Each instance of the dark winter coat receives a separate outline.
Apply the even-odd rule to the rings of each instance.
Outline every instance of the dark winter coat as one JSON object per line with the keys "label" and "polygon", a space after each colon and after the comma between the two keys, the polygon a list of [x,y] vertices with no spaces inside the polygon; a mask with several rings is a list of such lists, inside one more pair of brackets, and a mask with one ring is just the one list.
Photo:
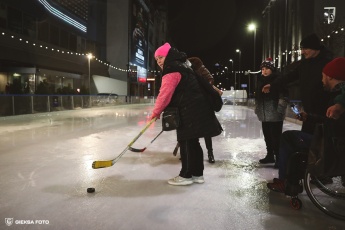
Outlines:
{"label": "dark winter coat", "polygon": [[284,121],[285,117],[287,102],[283,101],[284,96],[288,93],[286,89],[282,91],[280,90],[271,90],[270,93],[262,93],[262,87],[273,82],[278,76],[276,73],[272,73],[271,75],[267,76],[260,75],[257,80],[257,87],[255,101],[255,112],[260,122],[271,122]]}
{"label": "dark winter coat", "polygon": [[[309,162],[311,165],[315,164],[313,154],[324,152],[320,147],[325,149],[324,156],[320,156],[325,160],[316,164],[316,167],[323,165],[325,174],[331,177],[335,176],[344,175],[345,171],[345,132],[345,112],[337,119],[326,118],[325,114],[321,116],[313,114],[308,114],[308,119],[313,120],[317,123],[323,123],[324,125],[323,135],[324,135],[323,139],[318,139],[317,134],[314,135],[315,140],[313,140],[315,146],[311,146],[311,149],[309,153]],[[342,82],[332,89],[332,91],[330,94],[330,100],[328,106],[334,105],[334,99],[341,94],[341,87],[345,87],[345,82]]]}
{"label": "dark winter coat", "polygon": [[[289,83],[296,81],[298,81],[300,90],[301,100],[303,108],[306,113],[310,113],[322,115],[326,115],[327,106],[329,99],[329,94],[323,90],[322,76],[322,72],[323,68],[326,64],[332,60],[332,56],[331,52],[324,47],[322,47],[318,56],[314,58],[306,59],[301,60],[299,65],[295,69],[272,82],[271,85],[271,90],[275,90],[277,88],[285,86]],[[316,124],[307,120],[308,121],[303,122],[302,131],[312,134]]]}
{"label": "dark winter coat", "polygon": [[163,70],[163,78],[167,73],[179,72],[182,76],[180,81],[174,92],[174,93],[168,107],[174,107],[178,106],[180,112],[181,124],[177,131],[177,139],[178,141],[204,137],[213,137],[218,135],[221,133],[222,129],[214,113],[206,101],[202,93],[194,72],[186,63],[186,55],[172,47],[169,51],[164,63]]}

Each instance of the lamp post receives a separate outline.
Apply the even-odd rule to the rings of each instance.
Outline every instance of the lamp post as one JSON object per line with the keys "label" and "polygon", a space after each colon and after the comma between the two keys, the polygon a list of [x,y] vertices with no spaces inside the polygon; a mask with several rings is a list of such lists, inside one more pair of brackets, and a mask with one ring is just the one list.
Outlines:
{"label": "lamp post", "polygon": [[226,83],[224,87],[226,91],[227,87],[229,87],[229,71],[227,66],[225,66],[224,69],[226,70],[225,73],[225,77],[227,84]]}
{"label": "lamp post", "polygon": [[[248,30],[250,31],[254,31],[254,52],[253,57],[254,55],[253,60],[253,70],[255,73],[256,65],[256,25],[253,23],[252,23],[248,25]],[[249,91],[249,97],[250,95],[250,74],[248,75]]]}
{"label": "lamp post", "polygon": [[[241,70],[241,50],[237,49],[236,48],[236,52],[239,53],[239,83],[240,85],[240,80],[241,74],[240,76]],[[235,91],[236,89],[236,83],[235,85]]]}
{"label": "lamp post", "polygon": [[88,53],[87,55],[88,61],[88,70],[89,80],[88,78],[89,82],[89,105],[91,108],[91,81],[90,66],[90,62],[93,57],[92,53]]}
{"label": "lamp post", "polygon": [[[229,63],[230,61],[232,66],[231,71],[231,75],[229,76],[232,76],[234,70],[233,67],[233,60],[231,59],[229,59]],[[231,88],[232,87],[228,88],[231,89]]]}

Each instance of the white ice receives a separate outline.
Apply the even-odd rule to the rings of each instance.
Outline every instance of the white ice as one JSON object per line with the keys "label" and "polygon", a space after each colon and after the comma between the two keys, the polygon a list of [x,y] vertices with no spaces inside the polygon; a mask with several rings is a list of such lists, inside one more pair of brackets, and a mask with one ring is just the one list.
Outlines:
{"label": "white ice", "polygon": [[[204,184],[193,184],[189,186],[173,186],[167,184],[167,180],[178,175],[181,167],[178,155],[174,157],[172,153],[176,143],[176,135],[175,131],[165,132],[150,145],[148,144],[161,131],[161,120],[156,121],[132,146],[138,148],[149,147],[142,153],[128,152],[112,167],[100,169],[91,169],[92,162],[96,160],[110,160],[119,155],[147,123],[153,105],[127,105],[111,107],[5,117],[0,118],[0,181],[1,185],[0,208],[0,229],[84,229],[149,230],[162,229],[167,230],[250,229],[256,230],[265,229],[293,230],[302,229],[344,229],[345,224],[319,211],[311,202],[305,192],[299,195],[304,207],[298,211],[290,208],[290,199],[279,193],[270,192],[265,184],[277,176],[277,171],[272,165],[266,166],[258,164],[258,160],[265,156],[266,151],[260,123],[250,108],[239,106],[227,105],[216,115],[225,130],[220,136],[213,138],[215,164],[208,163],[204,140],[199,140],[205,152]],[[300,129],[300,125],[292,122],[284,121],[284,129]],[[91,194],[86,193],[87,187],[94,187],[96,192]],[[8,227],[6,223],[11,220],[6,218],[13,218],[13,224]]]}

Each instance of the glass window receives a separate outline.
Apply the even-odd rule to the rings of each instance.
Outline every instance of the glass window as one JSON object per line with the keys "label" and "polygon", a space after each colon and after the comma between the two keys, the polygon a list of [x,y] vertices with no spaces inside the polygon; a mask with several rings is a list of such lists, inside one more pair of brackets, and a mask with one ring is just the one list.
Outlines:
{"label": "glass window", "polygon": [[335,20],[336,12],[336,8],[334,7],[324,7],[324,23],[329,24],[333,23]]}
{"label": "glass window", "polygon": [[18,10],[14,9],[10,7],[8,7],[8,29],[14,32],[21,34],[22,32],[22,12]]}
{"label": "glass window", "polygon": [[7,14],[6,7],[5,5],[0,3],[0,28],[7,28]]}
{"label": "glass window", "polygon": [[50,43],[54,45],[59,46],[59,28],[57,26],[51,25],[50,26]]}
{"label": "glass window", "polygon": [[60,46],[65,49],[68,49],[69,39],[69,33],[67,31],[63,30],[61,30],[60,37]]}
{"label": "glass window", "polygon": [[36,19],[34,17],[24,14],[23,17],[23,34],[28,36],[32,38],[36,38]]}
{"label": "glass window", "polygon": [[49,24],[46,22],[42,22],[38,24],[38,39],[41,41],[49,43]]}

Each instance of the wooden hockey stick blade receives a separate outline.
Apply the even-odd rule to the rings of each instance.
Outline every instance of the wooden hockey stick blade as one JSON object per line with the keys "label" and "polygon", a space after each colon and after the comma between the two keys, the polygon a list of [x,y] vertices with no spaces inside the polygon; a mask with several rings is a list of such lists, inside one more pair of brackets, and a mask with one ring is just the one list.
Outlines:
{"label": "wooden hockey stick blade", "polygon": [[95,169],[110,167],[114,164],[112,164],[113,161],[111,160],[107,160],[109,161],[94,161],[92,164],[92,168]]}
{"label": "wooden hockey stick blade", "polygon": [[157,118],[155,118],[151,120],[141,131],[129,144],[117,157],[111,160],[103,161],[94,161],[92,164],[92,168],[95,169],[110,167],[114,165],[121,157],[130,147],[148,128],[152,123],[156,121]]}
{"label": "wooden hockey stick blade", "polygon": [[160,136],[163,131],[164,130],[160,131],[160,132],[149,144],[149,145],[141,149],[137,149],[132,147],[129,147],[129,150],[133,152],[144,152],[150,144],[151,144]]}

